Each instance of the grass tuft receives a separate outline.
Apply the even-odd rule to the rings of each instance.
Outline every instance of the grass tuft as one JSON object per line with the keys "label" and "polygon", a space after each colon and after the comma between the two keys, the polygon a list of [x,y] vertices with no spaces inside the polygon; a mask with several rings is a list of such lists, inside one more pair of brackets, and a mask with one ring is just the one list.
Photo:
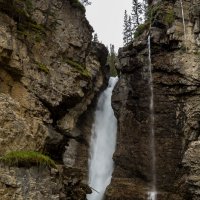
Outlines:
{"label": "grass tuft", "polygon": [[56,168],[56,164],[55,163],[50,157],[38,152],[30,151],[14,151],[9,153],[8,153],[0,158],[0,162],[6,165],[11,166],[25,167],[36,166],[44,166]]}

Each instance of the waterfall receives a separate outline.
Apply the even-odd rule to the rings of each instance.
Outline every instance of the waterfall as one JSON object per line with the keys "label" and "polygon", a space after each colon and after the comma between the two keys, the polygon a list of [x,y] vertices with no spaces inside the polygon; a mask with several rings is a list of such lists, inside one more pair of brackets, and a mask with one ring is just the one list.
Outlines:
{"label": "waterfall", "polygon": [[155,136],[154,121],[155,123],[154,114],[154,96],[153,79],[152,72],[151,55],[151,38],[149,33],[148,40],[148,56],[149,64],[148,62],[149,72],[149,80],[150,98],[150,103],[149,107],[150,111],[150,147],[152,160],[151,163],[152,183],[152,187],[150,192],[148,194],[148,200],[156,200],[157,193],[156,190],[156,160],[155,143]]}
{"label": "waterfall", "polygon": [[102,200],[103,198],[106,187],[110,184],[111,179],[114,165],[112,158],[113,154],[115,150],[116,143],[117,121],[114,115],[111,105],[111,101],[112,91],[118,79],[117,77],[110,77],[109,84],[107,88],[100,96],[97,106],[95,114],[95,120],[93,125],[92,132],[90,151],[91,157],[89,161],[89,186],[93,189],[93,193],[87,196],[87,200]]}
{"label": "waterfall", "polygon": [[157,192],[156,191],[152,191],[148,193],[148,200],[156,200],[157,196]]}
{"label": "waterfall", "polygon": [[185,20],[184,13],[183,4],[182,0],[180,0],[181,9],[182,17],[183,26],[184,32],[184,39],[186,42],[186,31]]}

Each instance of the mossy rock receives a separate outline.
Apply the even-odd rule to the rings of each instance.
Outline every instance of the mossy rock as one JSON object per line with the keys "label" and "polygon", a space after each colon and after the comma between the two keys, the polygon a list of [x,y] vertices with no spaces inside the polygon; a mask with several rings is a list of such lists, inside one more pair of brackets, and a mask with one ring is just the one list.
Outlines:
{"label": "mossy rock", "polygon": [[170,8],[166,10],[166,13],[164,17],[164,23],[168,25],[169,26],[173,25],[172,24],[175,20],[175,14],[173,9],[171,8]]}
{"label": "mossy rock", "polygon": [[38,24],[31,18],[32,14],[33,7],[32,2],[31,0],[0,0],[0,11],[8,15],[12,18],[17,22],[17,32],[19,36],[23,36],[23,38],[21,39],[28,38],[29,38],[34,41],[38,42],[42,40],[46,34],[47,30],[47,29],[44,25],[40,24]]}
{"label": "mossy rock", "polygon": [[0,162],[6,165],[11,166],[23,167],[40,166],[51,167],[56,168],[56,165],[54,161],[49,157],[41,153],[33,151],[14,151],[9,153],[8,153],[0,158]]}
{"label": "mossy rock", "polygon": [[91,78],[91,75],[88,71],[84,65],[82,65],[79,63],[75,61],[68,59],[66,59],[65,62],[75,69],[77,71],[83,76],[87,78]]}
{"label": "mossy rock", "polygon": [[171,26],[175,19],[175,14],[173,8],[173,7],[169,2],[165,1],[158,3],[149,7],[147,13],[147,21],[153,25],[155,24],[153,23],[159,22],[159,23],[164,25]]}
{"label": "mossy rock", "polygon": [[36,62],[35,62],[39,70],[45,72],[47,75],[49,73],[49,69],[44,63]]}
{"label": "mossy rock", "polygon": [[140,36],[144,31],[149,29],[150,25],[149,22],[145,22],[144,24],[141,24],[137,27],[135,32],[134,33],[134,38],[136,38]]}

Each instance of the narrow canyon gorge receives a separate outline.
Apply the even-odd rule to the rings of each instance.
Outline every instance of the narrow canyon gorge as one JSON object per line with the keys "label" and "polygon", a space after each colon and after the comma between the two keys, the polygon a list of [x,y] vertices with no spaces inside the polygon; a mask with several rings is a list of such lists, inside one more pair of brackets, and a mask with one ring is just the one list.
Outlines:
{"label": "narrow canyon gorge", "polygon": [[[77,0],[0,0],[0,200],[163,200],[200,200],[200,62],[200,0],[148,0],[147,19],[138,28],[134,40],[118,50],[119,62],[115,63],[118,77],[110,78],[110,67],[107,62],[108,51],[104,44],[92,40],[93,29],[85,16],[85,7]],[[16,152],[29,153],[28,162],[26,156],[18,158]],[[36,158],[30,157],[33,152],[38,152]],[[11,159],[8,155],[15,155]]]}

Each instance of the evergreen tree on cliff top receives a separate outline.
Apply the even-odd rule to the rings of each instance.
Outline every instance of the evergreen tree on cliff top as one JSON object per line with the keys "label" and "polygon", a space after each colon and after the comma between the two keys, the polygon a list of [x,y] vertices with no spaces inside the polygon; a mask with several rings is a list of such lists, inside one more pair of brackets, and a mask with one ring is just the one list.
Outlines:
{"label": "evergreen tree on cliff top", "polygon": [[123,35],[123,42],[125,46],[133,40],[133,36],[137,29],[139,25],[143,23],[145,18],[145,14],[147,6],[147,0],[132,0],[132,9],[131,16],[128,15],[126,10],[125,9],[124,18]]}
{"label": "evergreen tree on cliff top", "polygon": [[96,32],[93,37],[93,42],[99,42],[98,36]]}
{"label": "evergreen tree on cliff top", "polygon": [[132,23],[131,16],[128,16],[127,12],[125,9],[124,16],[124,22],[123,37],[123,41],[124,45],[125,45],[132,41],[133,37],[131,36],[133,36],[133,32]]}
{"label": "evergreen tree on cliff top", "polygon": [[124,18],[123,33],[123,42],[125,46],[128,42],[128,17],[127,10],[125,10],[124,14]]}
{"label": "evergreen tree on cliff top", "polygon": [[117,54],[116,54],[114,45],[110,44],[109,55],[108,53],[107,63],[110,67],[110,72],[111,76],[116,76],[117,74],[117,72],[115,68],[116,64],[117,62],[118,64],[118,61]]}
{"label": "evergreen tree on cliff top", "polygon": [[142,2],[137,0],[132,0],[132,11],[131,15],[132,19],[133,31],[134,33],[135,31],[139,25],[143,22],[144,11],[145,1]]}
{"label": "evergreen tree on cliff top", "polygon": [[132,23],[131,16],[129,16],[128,19],[128,34],[127,32],[128,36],[128,40],[129,42],[133,40],[133,24]]}
{"label": "evergreen tree on cliff top", "polygon": [[80,0],[80,1],[84,6],[91,5],[91,2],[88,0]]}

